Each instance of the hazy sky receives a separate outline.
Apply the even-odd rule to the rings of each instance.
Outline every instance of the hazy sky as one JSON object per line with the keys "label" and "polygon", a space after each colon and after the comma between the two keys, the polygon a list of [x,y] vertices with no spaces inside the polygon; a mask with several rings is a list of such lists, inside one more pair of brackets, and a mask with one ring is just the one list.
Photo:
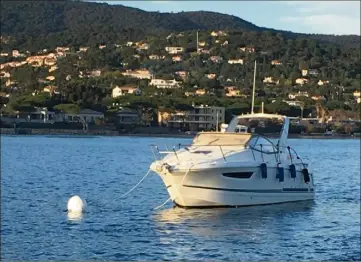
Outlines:
{"label": "hazy sky", "polygon": [[106,2],[109,4],[119,4],[139,8],[148,11],[172,12],[187,11],[200,11],[198,10],[212,11],[234,15],[260,26],[303,33],[343,34],[355,34],[360,35],[360,1],[111,1],[95,0],[98,2]]}

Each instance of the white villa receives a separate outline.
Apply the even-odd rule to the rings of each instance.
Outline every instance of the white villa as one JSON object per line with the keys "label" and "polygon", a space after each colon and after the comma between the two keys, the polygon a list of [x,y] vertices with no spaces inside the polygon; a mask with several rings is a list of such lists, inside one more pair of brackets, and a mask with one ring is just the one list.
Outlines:
{"label": "white villa", "polygon": [[170,80],[156,79],[152,79],[149,84],[149,85],[156,86],[158,88],[179,88],[181,84],[181,82],[179,81],[174,80],[176,79]]}

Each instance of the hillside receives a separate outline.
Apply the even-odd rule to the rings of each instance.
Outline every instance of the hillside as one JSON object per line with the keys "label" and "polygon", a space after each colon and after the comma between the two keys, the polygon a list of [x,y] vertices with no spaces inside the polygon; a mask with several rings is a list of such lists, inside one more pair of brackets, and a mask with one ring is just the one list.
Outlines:
{"label": "hillside", "polygon": [[94,45],[111,42],[142,39],[146,36],[167,34],[173,32],[196,30],[206,31],[215,30],[231,30],[260,32],[267,31],[279,33],[288,38],[305,37],[341,45],[345,47],[360,47],[360,36],[309,35],[301,34],[260,27],[235,16],[206,11],[171,13],[147,12],[139,9],[127,7],[120,5],[113,5],[75,1],[1,1],[1,36],[11,36],[11,41],[3,44],[3,49],[18,48],[24,48],[37,50],[41,48],[53,48],[59,45]]}

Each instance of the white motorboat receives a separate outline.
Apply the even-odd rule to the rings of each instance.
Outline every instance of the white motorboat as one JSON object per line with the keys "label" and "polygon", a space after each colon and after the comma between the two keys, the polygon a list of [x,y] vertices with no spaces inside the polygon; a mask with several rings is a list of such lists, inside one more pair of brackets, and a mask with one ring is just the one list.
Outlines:
{"label": "white motorboat", "polygon": [[[178,145],[177,149],[162,151],[155,145],[153,150],[156,160],[151,165],[150,169],[157,173],[162,179],[174,204],[181,207],[228,207],[271,204],[307,200],[313,200],[315,191],[313,174],[307,163],[303,162],[294,149],[288,145],[289,118],[285,116],[260,113],[236,116],[223,132],[199,132],[190,145]],[[273,120],[282,122],[282,126],[278,140],[274,141],[255,132],[250,124],[246,130],[247,123],[267,121]]]}

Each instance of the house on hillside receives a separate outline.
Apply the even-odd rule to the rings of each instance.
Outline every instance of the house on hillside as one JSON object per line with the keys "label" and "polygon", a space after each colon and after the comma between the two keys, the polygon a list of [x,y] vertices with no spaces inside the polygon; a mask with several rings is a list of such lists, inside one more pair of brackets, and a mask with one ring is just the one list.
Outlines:
{"label": "house on hillside", "polygon": [[49,86],[44,87],[43,92],[49,93],[50,95],[55,94],[60,94],[59,90],[58,92],[57,90],[57,86],[51,85],[47,85]]}
{"label": "house on hillside", "polygon": [[219,63],[223,61],[223,58],[219,56],[211,56],[209,59],[213,62],[215,63]]}
{"label": "house on hillside", "polygon": [[56,47],[55,51],[57,52],[55,53],[65,53],[69,51],[71,49],[68,47]]}
{"label": "house on hillside", "polygon": [[121,96],[123,96],[127,94],[131,94],[140,95],[141,91],[141,90],[134,85],[127,85],[125,86],[117,86],[112,89],[112,97],[115,98]]}
{"label": "house on hillside", "polygon": [[215,79],[216,78],[216,74],[212,73],[204,75],[209,79]]}
{"label": "house on hillside", "polygon": [[246,96],[241,94],[241,92],[238,87],[232,86],[227,86],[229,87],[225,87],[226,96],[229,97],[246,97]]}
{"label": "house on hillside", "polygon": [[184,52],[184,48],[182,47],[167,47],[169,46],[165,47],[165,50],[170,54],[180,54]]}
{"label": "house on hillside", "polygon": [[177,75],[183,79],[185,79],[187,75],[187,72],[185,71],[177,71],[176,70],[175,75]]}
{"label": "house on hillside", "polygon": [[278,60],[272,60],[271,63],[271,65],[282,65],[282,63]]}
{"label": "house on hillside", "polygon": [[5,71],[1,71],[0,74],[0,78],[10,78],[11,76],[11,74],[10,73]]}
{"label": "house on hillside", "polygon": [[226,41],[225,41],[220,45],[223,46],[227,46],[229,43],[227,39]]}
{"label": "house on hillside", "polygon": [[71,122],[80,122],[84,121],[86,123],[94,123],[97,121],[102,121],[104,118],[104,114],[100,112],[95,111],[90,109],[83,109],[78,113],[65,113],[59,114],[58,121]]}
{"label": "house on hillside", "polygon": [[255,52],[255,48],[253,47],[241,47],[239,48],[240,50],[241,51],[250,53],[254,53]]}
{"label": "house on hillside", "polygon": [[23,57],[26,55],[21,53],[17,50],[12,50],[12,56],[15,57]]}
{"label": "house on hillside", "polygon": [[353,94],[354,98],[356,99],[357,103],[360,103],[361,101],[361,95],[360,91],[355,91]]}
{"label": "house on hillside", "polygon": [[[302,102],[293,100],[288,101],[290,100],[282,100],[283,102],[288,104],[289,106],[300,107],[302,104]],[[276,101],[277,100],[272,100],[272,103],[275,103]]]}
{"label": "house on hillside", "polygon": [[263,81],[263,83],[272,84],[279,84],[279,80],[276,80],[271,76],[267,77],[265,77]]}
{"label": "house on hillside", "polygon": [[126,125],[137,125],[140,121],[140,117],[137,111],[133,109],[121,107],[119,111],[116,113],[116,117],[119,124]]}
{"label": "house on hillside", "polygon": [[288,96],[289,99],[294,99],[298,97],[309,97],[309,96],[308,92],[303,92],[299,91],[298,93],[290,93]]}
{"label": "house on hillside", "polygon": [[19,112],[19,110],[16,114],[16,119],[15,117],[14,122],[19,123],[26,123],[24,122],[33,123],[54,123],[56,118],[55,113],[56,112],[50,111],[46,108],[37,108],[36,106],[35,111],[31,112]]}
{"label": "house on hillside", "polygon": [[244,60],[242,59],[229,59],[228,62],[230,64],[242,64],[243,65],[244,64]]}
{"label": "house on hillside", "polygon": [[172,59],[173,62],[181,62],[182,61],[182,57],[178,55],[177,56],[173,56]]}
{"label": "house on hillside", "polygon": [[310,81],[308,79],[304,78],[298,78],[295,80],[295,84],[299,85],[303,85],[308,83]]}
{"label": "house on hillside", "polygon": [[51,65],[48,71],[49,71],[49,73],[54,71],[58,69],[59,68],[55,65],[52,66]]}
{"label": "house on hillside", "polygon": [[79,50],[79,52],[88,52],[86,51],[90,48],[88,47],[80,47]]}
{"label": "house on hillside", "polygon": [[319,86],[326,85],[324,84],[329,84],[329,81],[327,80],[319,80],[318,83]]}
{"label": "house on hillside", "polygon": [[301,72],[303,77],[307,76],[308,74],[308,70],[306,69],[302,69]]}
{"label": "house on hillside", "polygon": [[311,69],[308,71],[308,75],[313,76],[318,76],[319,72],[319,71],[315,69]]}
{"label": "house on hillside", "polygon": [[57,60],[56,56],[54,54],[50,54],[44,58],[44,65],[49,66],[54,66],[56,64]]}
{"label": "house on hillside", "polygon": [[205,47],[206,46],[206,42],[204,41],[199,41],[198,44],[199,47]]}
{"label": "house on hillside", "polygon": [[158,88],[166,88],[164,89],[171,88],[179,88],[181,84],[181,82],[179,81],[174,80],[176,79],[170,80],[156,79],[152,79],[149,84],[150,86],[154,86]]}
{"label": "house on hillside", "polygon": [[150,70],[142,69],[138,69],[140,70],[127,70],[126,72],[122,73],[125,77],[126,76],[139,79],[150,79],[152,78],[152,74],[148,71]]}
{"label": "house on hillside", "polygon": [[201,96],[206,94],[207,93],[205,89],[198,89],[195,91],[195,95]]}
{"label": "house on hillside", "polygon": [[136,45],[138,51],[144,50],[148,50],[150,46],[149,44],[145,43],[138,43],[140,44]]}
{"label": "house on hillside", "polygon": [[147,57],[151,60],[160,60],[165,58],[165,56],[163,56],[152,54],[154,55],[150,55]]}
{"label": "house on hillside", "polygon": [[9,79],[5,82],[5,86],[8,87],[10,87],[18,83],[15,81],[13,81]]}
{"label": "house on hillside", "polygon": [[205,49],[201,48],[199,48],[199,53],[204,54],[210,54],[210,50]]}
{"label": "house on hillside", "polygon": [[45,56],[31,56],[26,59],[26,62],[30,65],[34,67],[38,67],[43,66],[44,62]]}
{"label": "house on hillside", "polygon": [[223,36],[228,36],[226,35],[228,34],[223,31],[213,31],[209,34],[214,37]]}
{"label": "house on hillside", "polygon": [[315,95],[310,98],[313,100],[318,101],[322,100],[326,100],[327,99],[323,96]]}
{"label": "house on hillside", "polygon": [[55,80],[55,76],[47,76],[45,79],[49,81],[54,81]]}
{"label": "house on hillside", "polygon": [[80,78],[89,77],[87,78],[94,77],[100,77],[102,73],[102,70],[98,69],[94,69],[96,70],[90,70],[85,72],[81,71],[79,73],[79,78]]}
{"label": "house on hillside", "polygon": [[19,67],[28,63],[26,61],[22,61],[20,62],[11,62],[5,63],[0,65],[0,70],[4,69],[8,67],[10,68]]}

